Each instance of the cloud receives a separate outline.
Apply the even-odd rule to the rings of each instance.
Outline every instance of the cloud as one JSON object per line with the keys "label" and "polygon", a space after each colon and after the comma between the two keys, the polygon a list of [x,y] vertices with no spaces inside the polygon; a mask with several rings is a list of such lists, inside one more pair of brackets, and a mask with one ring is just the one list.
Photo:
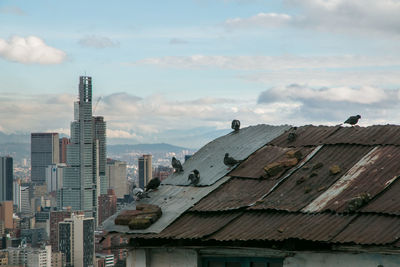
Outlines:
{"label": "cloud", "polygon": [[0,57],[1,57],[7,60],[27,64],[59,64],[63,62],[66,57],[66,53],[58,49],[48,46],[43,40],[38,37],[34,36],[30,36],[25,38],[17,36],[13,36],[9,41],[3,40],[5,39],[0,39]]}
{"label": "cloud", "polygon": [[21,16],[26,15],[26,13],[20,8],[16,6],[3,6],[5,7],[0,7],[0,13],[5,14],[9,14]]}
{"label": "cloud", "polygon": [[264,28],[276,27],[290,23],[291,19],[292,19],[290,15],[286,14],[270,13],[260,13],[256,15],[248,18],[242,19],[244,18],[239,18],[229,19],[225,21],[225,26],[230,29],[244,28],[253,27],[266,27]]}
{"label": "cloud", "polygon": [[244,28],[254,28],[277,27],[286,26],[296,28],[312,29],[330,32],[365,34],[377,33],[389,36],[398,36],[400,33],[400,15],[400,2],[397,0],[354,0],[350,1],[344,0],[287,0],[284,2],[297,11],[295,15],[268,13],[260,13],[257,15],[245,18],[227,19],[224,24],[229,30]]}
{"label": "cloud", "polygon": [[289,55],[283,56],[240,56],[200,55],[194,55],[190,56],[170,56],[155,58],[146,58],[135,62],[135,64],[141,64],[154,65],[164,67],[187,68],[214,68],[240,70],[274,70],[297,69],[339,68],[370,67],[396,66],[400,64],[400,58],[392,57],[373,57],[353,55],[333,56],[293,56]]}
{"label": "cloud", "polygon": [[171,40],[170,38],[169,44],[173,45],[177,45],[186,44],[188,43],[186,40],[178,38],[172,38]]}
{"label": "cloud", "polygon": [[294,84],[282,87],[275,87],[260,93],[257,103],[261,105],[286,105],[287,116],[282,116],[282,120],[300,125],[301,124],[317,123],[330,124],[337,124],[343,121],[350,115],[361,114],[363,118],[362,125],[368,125],[376,123],[396,123],[400,120],[400,115],[396,115],[400,110],[397,104],[399,100],[400,90],[391,90],[367,86],[356,88],[345,87],[313,88],[303,85]]}
{"label": "cloud", "polygon": [[84,47],[94,48],[101,49],[106,48],[115,47],[119,46],[119,43],[107,37],[94,35],[88,35],[78,41],[79,44]]}

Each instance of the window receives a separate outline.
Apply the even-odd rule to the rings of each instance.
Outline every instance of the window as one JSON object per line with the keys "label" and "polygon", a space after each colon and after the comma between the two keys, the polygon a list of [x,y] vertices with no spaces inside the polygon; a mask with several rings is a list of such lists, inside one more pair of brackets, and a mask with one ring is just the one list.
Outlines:
{"label": "window", "polygon": [[202,267],[283,267],[283,259],[277,258],[271,258],[251,257],[208,257],[202,259]]}

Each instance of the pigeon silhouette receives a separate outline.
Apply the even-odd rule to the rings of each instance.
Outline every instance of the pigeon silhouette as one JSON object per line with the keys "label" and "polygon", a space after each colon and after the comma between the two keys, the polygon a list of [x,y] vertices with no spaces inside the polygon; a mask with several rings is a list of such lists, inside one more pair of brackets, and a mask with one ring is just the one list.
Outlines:
{"label": "pigeon silhouette", "polygon": [[200,179],[200,174],[198,170],[196,169],[195,169],[189,174],[188,179],[188,180],[192,181],[189,183],[192,185],[197,185]]}
{"label": "pigeon silhouette", "polygon": [[224,160],[224,164],[227,166],[231,167],[241,162],[243,161],[241,160],[237,160],[232,157],[229,156],[229,153],[225,153]]}
{"label": "pigeon silhouette", "polygon": [[146,188],[145,192],[146,191],[147,191],[151,189],[154,190],[158,188],[161,182],[161,181],[158,177],[154,177],[156,178],[151,179],[147,185]]}
{"label": "pigeon silhouette", "polygon": [[235,119],[235,120],[232,121],[231,127],[235,132],[239,131],[240,127],[240,121]]}
{"label": "pigeon silhouette", "polygon": [[343,123],[351,124],[349,125],[354,125],[358,123],[358,120],[362,117],[359,115],[355,115],[357,116],[351,116]]}
{"label": "pigeon silhouette", "polygon": [[174,157],[172,157],[172,163],[171,161],[172,166],[175,170],[175,172],[182,172],[183,170],[183,166],[182,168],[181,162]]}

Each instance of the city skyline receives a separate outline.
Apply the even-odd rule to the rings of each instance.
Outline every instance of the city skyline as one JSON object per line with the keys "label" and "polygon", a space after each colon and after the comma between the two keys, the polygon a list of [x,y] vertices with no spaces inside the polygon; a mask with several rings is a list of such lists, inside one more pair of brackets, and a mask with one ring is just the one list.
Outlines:
{"label": "city skyline", "polygon": [[229,127],[231,119],[240,119],[243,127],[261,123],[278,125],[283,124],[320,124],[335,125],[341,123],[350,115],[361,114],[360,126],[399,122],[400,79],[398,33],[400,2],[393,0],[376,1],[368,0],[349,1],[294,0],[272,1],[250,0],[228,0],[212,1],[206,0],[155,2],[120,1],[112,5],[104,1],[66,2],[54,4],[50,1],[39,0],[34,2],[4,0],[0,5],[0,69],[2,116],[0,120],[0,131],[8,133],[55,132],[69,135],[69,122],[73,120],[71,112],[73,102],[77,100],[75,89],[77,85],[76,77],[86,75],[93,76],[96,108],[94,115],[101,114],[108,123],[107,136],[122,143],[153,143],[164,142],[187,147],[190,142],[181,137],[214,133],[194,146],[199,147]]}

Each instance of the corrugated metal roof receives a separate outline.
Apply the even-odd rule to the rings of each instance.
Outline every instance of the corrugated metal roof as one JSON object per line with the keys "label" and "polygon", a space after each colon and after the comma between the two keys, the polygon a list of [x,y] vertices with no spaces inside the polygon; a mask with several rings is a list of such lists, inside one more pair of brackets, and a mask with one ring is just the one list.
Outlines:
{"label": "corrugated metal roof", "polygon": [[276,180],[268,179],[269,180],[263,179],[251,179],[231,178],[228,182],[224,184],[204,198],[191,209],[193,211],[221,211],[225,210],[236,209],[247,206],[256,201],[269,191],[276,183]]}
{"label": "corrugated metal roof", "polygon": [[143,238],[162,238],[185,239],[195,239],[202,238],[206,236],[210,235],[219,230],[241,214],[240,212],[232,212],[228,213],[208,214],[191,213],[187,213],[182,216],[178,219],[171,225],[158,234],[143,235],[137,236]]}
{"label": "corrugated metal roof", "polygon": [[377,215],[360,215],[352,222],[339,234],[331,242],[352,243],[370,245],[374,244],[377,245],[389,244],[394,242],[400,238],[400,217]]}
{"label": "corrugated metal roof", "polygon": [[384,213],[396,215],[400,215],[400,179],[397,178],[388,188],[387,190],[383,192],[369,203],[365,207],[360,210],[363,212],[369,212]]}
{"label": "corrugated metal roof", "polygon": [[[324,147],[300,169],[295,172],[265,198],[251,209],[273,209],[293,211],[297,211],[306,206],[333,184],[369,151],[372,147],[352,145],[330,145]],[[330,175],[329,168],[334,165],[338,165],[342,171],[336,175]]]}
{"label": "corrugated metal roof", "polygon": [[327,138],[323,143],[330,144],[344,143],[351,144],[376,145],[400,145],[400,126],[396,125],[373,125],[375,126],[363,127],[342,127],[332,135]]}
{"label": "corrugated metal roof", "polygon": [[304,211],[311,212],[322,211],[327,209],[339,212],[346,211],[351,203],[358,197],[365,195],[365,201],[369,201],[391,184],[400,174],[400,147],[394,146],[385,146],[383,147],[376,147],[358,162],[342,177],[333,185],[305,208]]}
{"label": "corrugated metal roof", "polygon": [[[240,164],[236,169],[229,173],[230,176],[242,177],[251,178],[259,178],[266,173],[263,168],[268,164],[272,163],[280,159],[285,156],[287,151],[294,151],[294,148],[285,148],[274,146],[269,146],[269,145],[262,148],[249,157],[246,161]],[[299,150],[304,158],[311,150],[311,148],[301,148]]]}
{"label": "corrugated metal roof", "polygon": [[[293,127],[272,141],[271,140],[270,144],[282,147],[290,147],[309,146],[313,146],[320,145],[324,144],[325,139],[341,128],[340,126],[321,126],[308,125],[304,126],[298,127]],[[296,134],[296,138],[293,142],[288,140],[288,135],[292,132]]]}
{"label": "corrugated metal roof", "polygon": [[243,241],[256,240],[280,241],[288,239],[301,239],[313,241],[329,241],[347,226],[346,225],[356,216],[352,215],[347,216],[332,214],[304,214],[300,213],[264,212],[247,212],[229,224],[218,232],[208,238],[219,241],[230,241],[239,240]]}
{"label": "corrugated metal roof", "polygon": [[223,160],[225,153],[229,153],[229,155],[239,160],[245,159],[254,152],[265,145],[273,139],[280,135],[286,130],[290,128],[290,126],[280,126],[258,125],[241,129],[237,132],[232,132],[226,135],[216,139],[203,147],[198,151],[187,161],[183,165],[184,172],[178,173],[174,173],[162,182],[163,184],[180,185],[189,185],[188,176],[193,169],[199,170],[200,174],[200,179],[199,186],[211,185],[229,173],[232,169],[223,164]]}
{"label": "corrugated metal roof", "polygon": [[[159,233],[164,229],[183,213],[190,208],[202,198],[227,181],[230,177],[225,177],[211,186],[202,187],[184,186],[161,185],[158,190],[147,193],[151,197],[142,199],[139,203],[152,204],[161,207],[162,215],[159,219],[148,228],[143,230],[130,230],[128,226],[118,225],[114,225],[114,219],[118,214],[115,215],[106,220],[103,224],[105,229],[110,232],[133,233]],[[134,204],[124,209],[136,209]]]}

